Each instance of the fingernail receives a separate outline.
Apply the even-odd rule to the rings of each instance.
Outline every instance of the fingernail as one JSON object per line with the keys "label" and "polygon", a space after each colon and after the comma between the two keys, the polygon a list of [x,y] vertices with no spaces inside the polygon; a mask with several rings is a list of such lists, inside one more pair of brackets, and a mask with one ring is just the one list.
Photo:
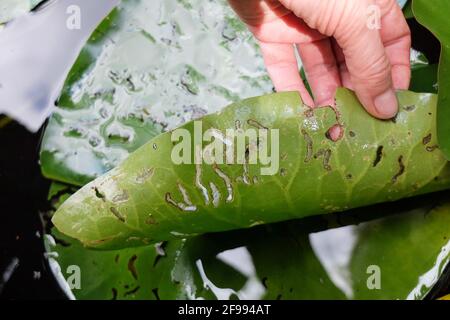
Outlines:
{"label": "fingernail", "polygon": [[378,114],[381,117],[388,119],[392,118],[397,114],[398,110],[398,104],[396,96],[393,90],[389,89],[383,93],[375,98],[374,101],[375,107]]}

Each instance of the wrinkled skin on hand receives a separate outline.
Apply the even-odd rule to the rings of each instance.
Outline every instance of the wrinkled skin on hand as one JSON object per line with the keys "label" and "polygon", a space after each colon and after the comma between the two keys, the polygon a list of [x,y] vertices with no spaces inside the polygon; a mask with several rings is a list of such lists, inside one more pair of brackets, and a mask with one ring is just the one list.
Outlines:
{"label": "wrinkled skin on hand", "polygon": [[[248,0],[229,0],[230,4],[254,34],[259,41],[268,71],[278,91],[298,90],[307,105],[331,105],[336,88],[343,86],[353,89],[366,110],[374,116],[383,119],[393,118],[399,108],[393,89],[407,89],[410,81],[410,64],[409,59],[411,43],[409,27],[396,0]],[[299,75],[293,44],[297,48],[314,95],[315,101],[309,95]]]}

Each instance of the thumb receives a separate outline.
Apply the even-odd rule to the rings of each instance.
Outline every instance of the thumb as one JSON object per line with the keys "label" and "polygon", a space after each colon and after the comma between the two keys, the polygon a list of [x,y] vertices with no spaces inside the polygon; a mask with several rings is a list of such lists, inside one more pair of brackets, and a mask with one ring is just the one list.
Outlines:
{"label": "thumb", "polygon": [[[323,34],[335,38],[338,44],[342,49],[353,86],[358,98],[368,112],[374,116],[383,119],[388,119],[394,117],[398,110],[398,102],[392,85],[391,66],[382,41],[379,30],[380,25],[382,8],[376,6],[374,0],[281,0],[281,2],[307,23],[309,27],[316,29]],[[379,1],[384,5],[390,4],[393,0]]]}

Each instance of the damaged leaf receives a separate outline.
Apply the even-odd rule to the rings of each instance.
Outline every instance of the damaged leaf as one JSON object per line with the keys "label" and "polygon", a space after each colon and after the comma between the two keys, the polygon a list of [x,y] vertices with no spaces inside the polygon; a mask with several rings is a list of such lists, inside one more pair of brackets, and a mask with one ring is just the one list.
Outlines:
{"label": "damaged leaf", "polygon": [[91,36],[68,75],[43,139],[41,151],[41,165],[43,174],[50,179],[81,186],[115,167],[132,152],[157,135],[208,113],[215,112],[240,98],[255,96],[271,92],[273,86],[268,76],[258,47],[251,34],[235,15],[225,0],[216,1],[202,0],[179,1],[175,0],[123,0],[103,21]]}
{"label": "damaged leaf", "polygon": [[[450,167],[436,144],[435,119],[436,95],[399,92],[400,112],[394,121],[375,120],[366,113],[352,92],[341,88],[337,93],[336,102],[339,113],[329,107],[313,109],[303,105],[297,93],[282,93],[253,98],[236,103],[215,114],[209,115],[196,122],[190,122],[173,132],[185,132],[192,138],[199,125],[216,138],[211,140],[221,146],[231,144],[220,133],[238,127],[241,133],[248,129],[256,129],[267,134],[254,145],[248,145],[242,163],[227,164],[211,163],[175,165],[173,154],[176,145],[170,132],[159,135],[131,155],[122,164],[103,176],[85,186],[62,205],[53,218],[54,225],[62,232],[81,241],[84,245],[99,248],[119,248],[143,245],[176,238],[185,238],[199,234],[251,227],[256,225],[333,212],[394,200],[448,188],[450,184]],[[273,157],[270,162],[252,164],[250,160],[254,154],[250,150],[264,150]],[[337,126],[341,131],[341,137],[335,141],[327,138],[329,129]],[[117,196],[127,193],[126,201],[113,201]],[[191,143],[189,149],[192,156],[197,150]],[[205,144],[203,151],[210,147]]]}

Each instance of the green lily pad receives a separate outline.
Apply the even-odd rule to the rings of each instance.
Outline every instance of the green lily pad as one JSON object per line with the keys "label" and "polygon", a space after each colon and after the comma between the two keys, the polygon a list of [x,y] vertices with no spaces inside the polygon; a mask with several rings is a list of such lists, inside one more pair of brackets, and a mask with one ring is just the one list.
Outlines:
{"label": "green lily pad", "polygon": [[428,1],[426,0],[413,0],[413,12],[418,22],[422,24],[427,28],[438,38],[441,43],[441,53],[438,76],[439,92],[437,118],[437,131],[439,144],[441,149],[448,159],[450,159],[450,94],[448,88],[450,88],[450,33],[447,26],[448,22],[448,16],[450,12],[450,2],[445,0]]}
{"label": "green lily pad", "polygon": [[39,4],[45,0],[2,0],[0,3],[0,25],[5,23],[15,18],[32,10]]}
{"label": "green lily pad", "polygon": [[[98,251],[83,247],[78,242],[52,230],[53,236],[48,238],[47,246],[53,265],[57,264],[61,276],[67,280],[66,287],[72,286],[71,292],[76,299],[346,299],[424,299],[438,281],[449,261],[450,243],[450,206],[447,199],[450,195],[446,192],[391,204],[385,204],[343,213],[316,217],[257,227],[252,229],[204,235],[187,240],[174,240],[154,246],[107,251]],[[75,265],[80,272],[80,283],[74,282],[72,270]]]}
{"label": "green lily pad", "polygon": [[[130,155],[121,165],[85,186],[62,205],[53,218],[53,222],[60,231],[79,240],[88,246],[111,249],[136,246],[199,234],[251,227],[256,225],[333,212],[389,201],[449,188],[450,184],[450,166],[436,146],[435,135],[435,121],[436,95],[399,92],[400,112],[394,121],[374,120],[362,107],[353,93],[341,88],[336,95],[338,114],[330,107],[312,109],[302,104],[298,92],[282,93],[248,99],[231,105],[219,113],[206,116],[199,121],[189,123],[172,132],[161,134]],[[224,162],[225,147],[231,147],[232,160],[239,157],[239,137],[227,138],[225,131],[236,127],[244,138],[247,130],[259,130],[258,140],[246,142],[243,161]],[[205,157],[210,146],[214,146],[215,159],[204,158],[195,164],[194,159],[198,147]],[[198,145],[195,139],[202,139],[204,132],[215,132],[215,140]],[[330,138],[330,129],[340,127],[342,135],[336,142]],[[176,133],[182,133],[188,148],[179,152],[180,137],[172,138]],[[179,154],[188,155],[180,165],[175,159]],[[259,156],[266,154],[270,157],[267,163]]]}
{"label": "green lily pad", "polygon": [[162,0],[124,0],[96,29],[83,49],[67,78],[55,111],[49,122],[42,144],[41,161],[43,174],[52,179],[80,186],[118,165],[130,153],[161,132],[169,130],[188,121],[218,110],[230,103],[242,98],[260,95],[272,91],[273,86],[266,72],[258,47],[250,33],[238,19],[224,0],[217,1],[199,0],[192,1]]}

